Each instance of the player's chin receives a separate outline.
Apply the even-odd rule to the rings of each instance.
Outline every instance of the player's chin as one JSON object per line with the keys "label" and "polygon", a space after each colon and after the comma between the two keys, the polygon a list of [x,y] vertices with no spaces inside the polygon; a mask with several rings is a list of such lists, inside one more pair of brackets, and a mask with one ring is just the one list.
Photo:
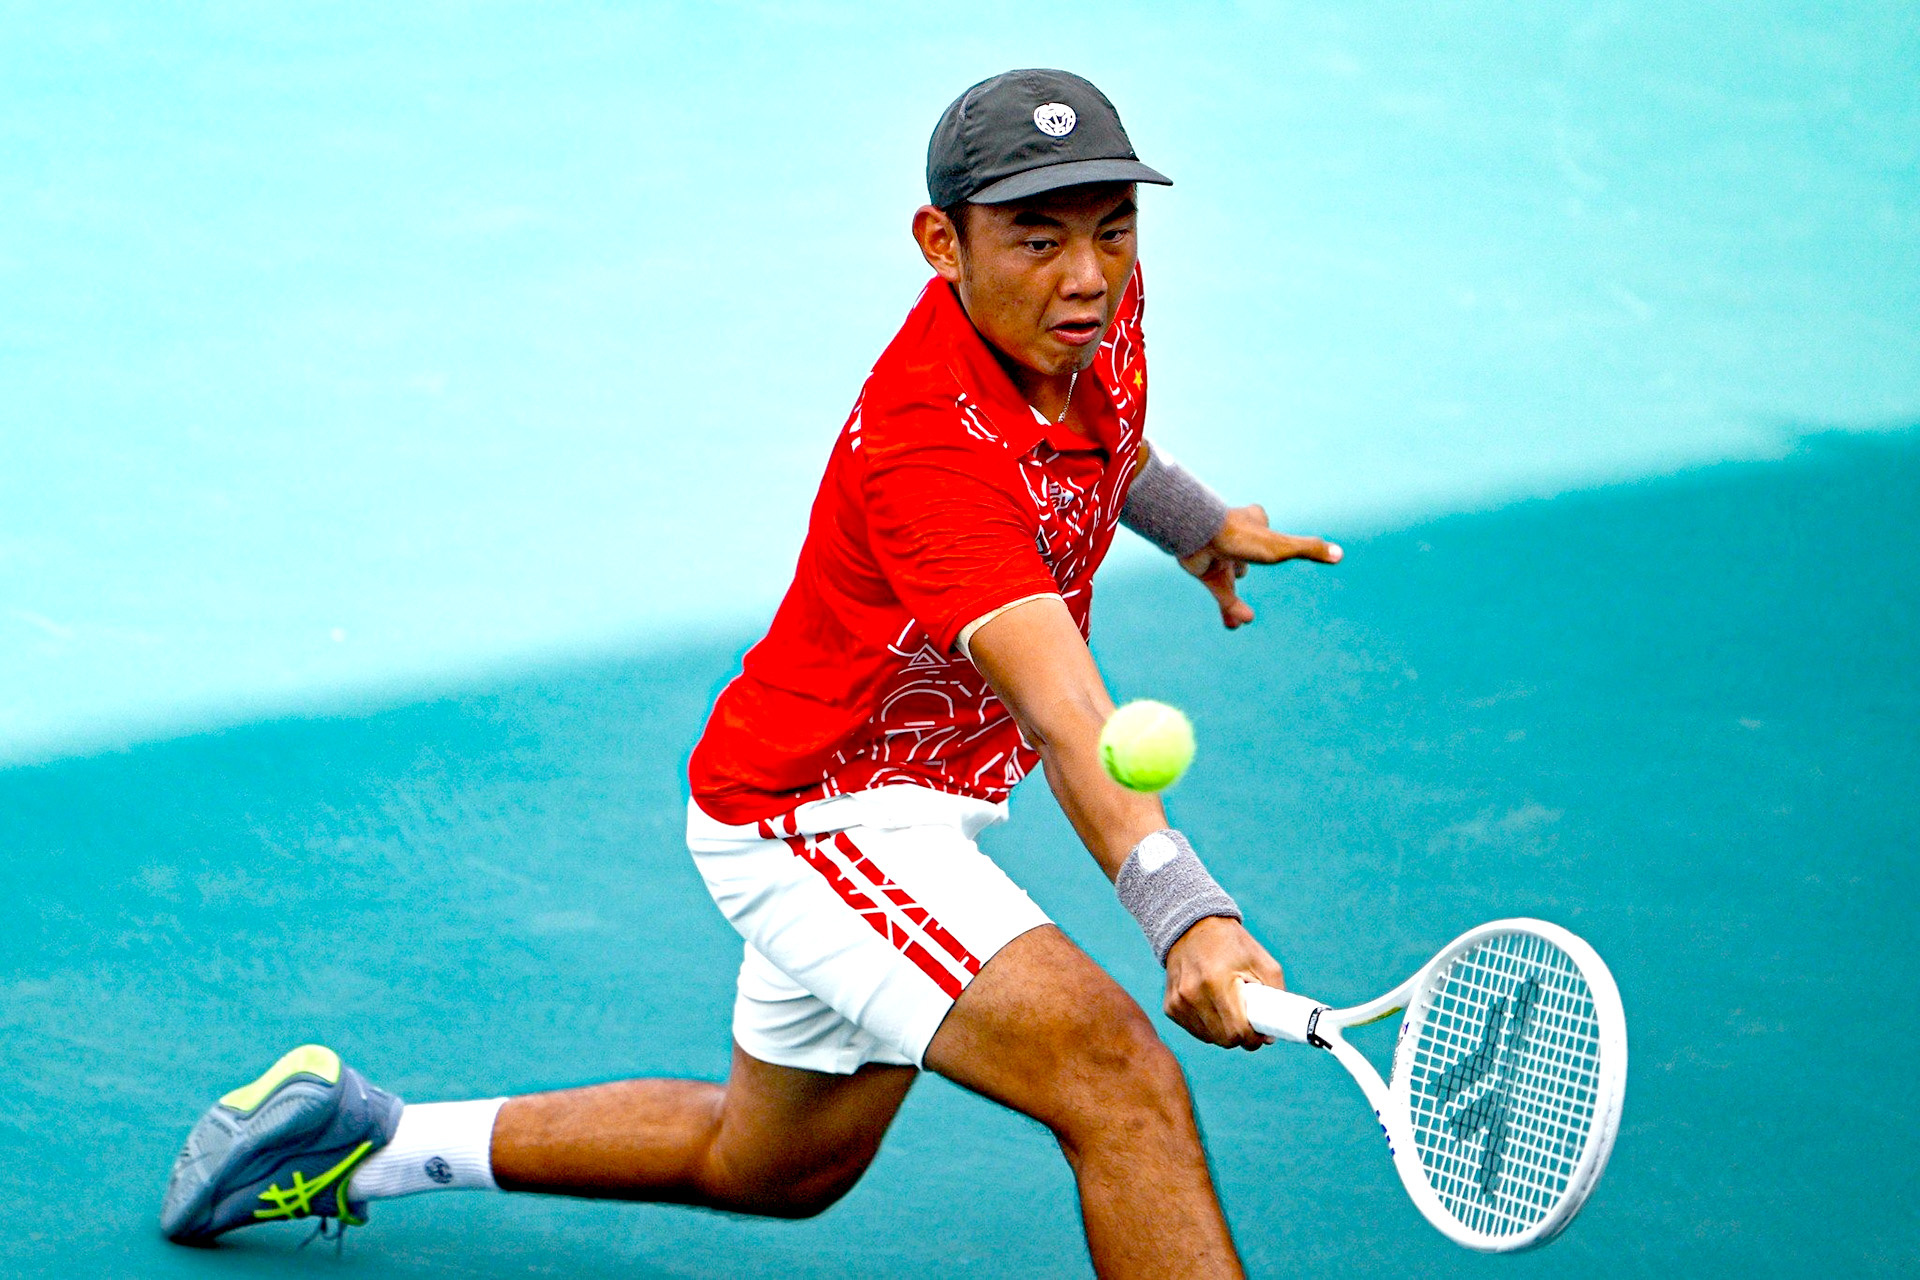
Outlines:
{"label": "player's chin", "polygon": [[1025,363],[1048,376],[1062,376],[1086,367],[1097,348],[1097,342],[1082,346],[1061,341],[1049,330],[1042,333],[1030,346]]}

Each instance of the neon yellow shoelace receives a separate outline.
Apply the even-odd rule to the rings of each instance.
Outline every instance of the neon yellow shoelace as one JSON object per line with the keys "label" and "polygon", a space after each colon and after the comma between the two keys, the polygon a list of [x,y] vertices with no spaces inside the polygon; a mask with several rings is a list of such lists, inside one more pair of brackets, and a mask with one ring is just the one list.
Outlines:
{"label": "neon yellow shoelace", "polygon": [[292,1172],[292,1188],[282,1189],[276,1183],[268,1185],[258,1196],[269,1207],[254,1209],[253,1216],[258,1220],[293,1219],[308,1216],[313,1212],[312,1203],[315,1197],[330,1187],[335,1187],[337,1215],[344,1224],[361,1225],[362,1220],[354,1218],[348,1211],[346,1194],[348,1182],[346,1175],[372,1148],[372,1141],[362,1143],[338,1163],[310,1181],[298,1169]]}

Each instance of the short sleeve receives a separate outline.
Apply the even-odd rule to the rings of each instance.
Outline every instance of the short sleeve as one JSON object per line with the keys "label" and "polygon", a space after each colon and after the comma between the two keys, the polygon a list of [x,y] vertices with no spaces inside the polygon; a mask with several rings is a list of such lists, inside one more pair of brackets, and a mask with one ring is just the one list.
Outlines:
{"label": "short sleeve", "polygon": [[1057,592],[1059,587],[1036,548],[1037,518],[1026,503],[1016,467],[996,445],[991,453],[937,444],[873,461],[864,485],[872,554],[900,600],[943,652],[951,652],[964,626],[1005,604],[1033,595]]}

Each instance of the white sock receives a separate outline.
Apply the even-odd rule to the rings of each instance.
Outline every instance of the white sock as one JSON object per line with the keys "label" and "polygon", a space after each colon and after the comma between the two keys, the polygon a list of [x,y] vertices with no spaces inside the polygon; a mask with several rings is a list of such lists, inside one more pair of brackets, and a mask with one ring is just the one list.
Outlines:
{"label": "white sock", "polygon": [[398,1197],[426,1191],[467,1188],[498,1189],[491,1168],[491,1139],[496,1116],[506,1098],[404,1106],[394,1139],[360,1164],[350,1179],[348,1195],[351,1200],[371,1200]]}

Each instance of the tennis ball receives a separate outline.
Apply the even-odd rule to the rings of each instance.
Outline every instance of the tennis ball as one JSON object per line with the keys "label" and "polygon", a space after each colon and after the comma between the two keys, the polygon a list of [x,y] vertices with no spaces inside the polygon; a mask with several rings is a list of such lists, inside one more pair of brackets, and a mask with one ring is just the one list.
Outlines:
{"label": "tennis ball", "polygon": [[1186,716],[1176,708],[1154,700],[1136,700],[1121,707],[1106,721],[1099,738],[1100,757],[1108,774],[1122,786],[1141,792],[1158,792],[1178,781],[1191,763],[1195,750],[1194,730]]}

